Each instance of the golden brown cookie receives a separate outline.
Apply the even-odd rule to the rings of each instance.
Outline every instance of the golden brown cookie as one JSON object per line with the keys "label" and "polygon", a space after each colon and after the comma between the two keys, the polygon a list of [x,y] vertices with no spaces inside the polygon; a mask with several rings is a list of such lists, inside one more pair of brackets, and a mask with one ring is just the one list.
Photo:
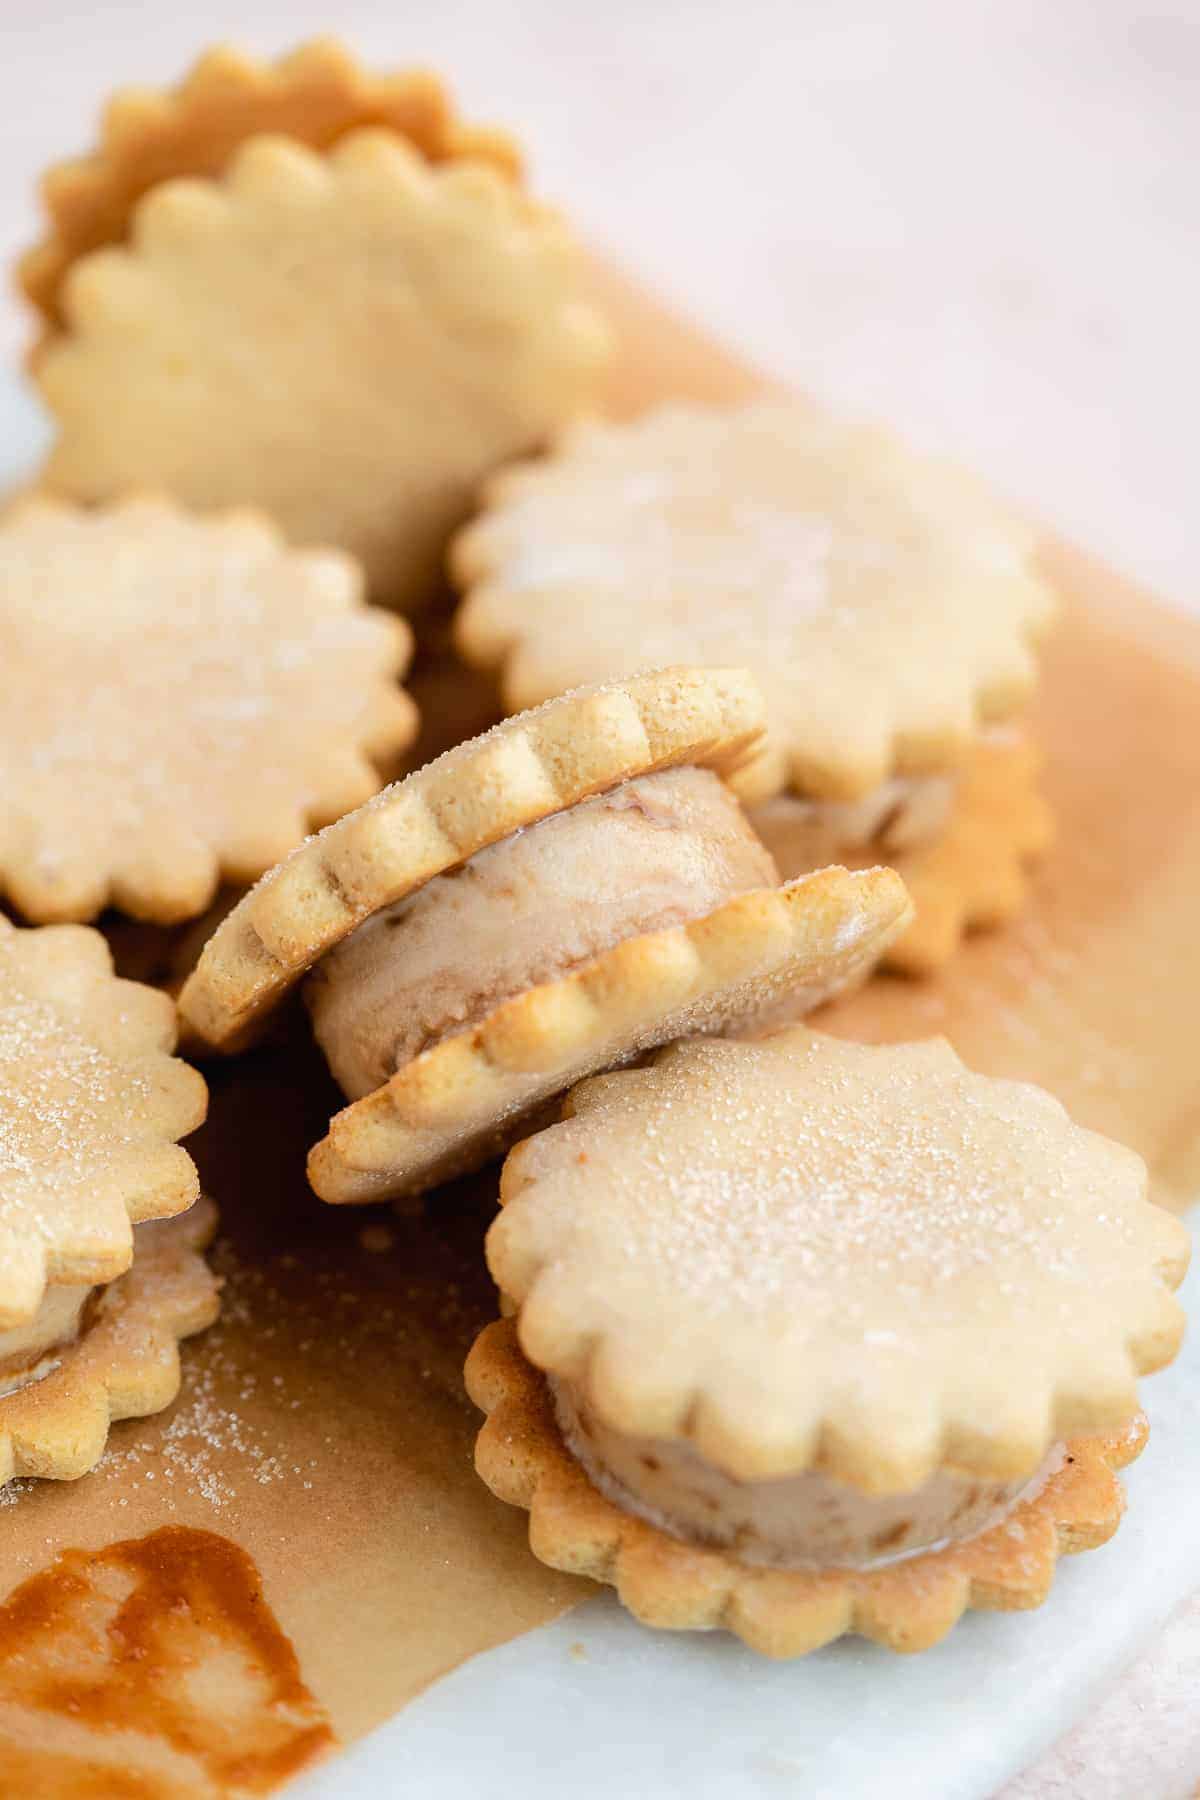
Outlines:
{"label": "golden brown cookie", "polygon": [[[468,1370],[473,1393],[496,1418],[480,1442],[480,1471],[503,1497],[538,1505],[533,1546],[556,1565],[614,1578],[640,1616],[678,1627],[724,1623],[776,1654],[795,1654],[852,1628],[907,1648],[935,1641],[969,1603],[1036,1604],[1048,1586],[1057,1548],[1103,1541],[1120,1515],[1119,1491],[1104,1472],[1141,1447],[1135,1377],[1171,1359],[1184,1319],[1170,1292],[1185,1272],[1190,1244],[1181,1223],[1147,1201],[1145,1168],[1135,1154],[1078,1127],[1041,1089],[972,1075],[943,1040],[879,1048],[826,1039],[798,1026],[755,1041],[678,1043],[647,1065],[584,1082],[569,1095],[562,1120],[510,1153],[486,1252],[515,1327],[485,1334]],[[1035,1535],[1036,1557],[1013,1557],[1016,1526]]]}
{"label": "golden brown cookie", "polygon": [[273,516],[292,541],[336,544],[362,561],[374,596],[404,609],[423,604],[439,584],[446,541],[467,512],[478,483],[501,461],[534,448],[593,397],[608,354],[608,332],[581,296],[576,249],[563,222],[530,202],[498,169],[470,159],[431,164],[394,131],[351,130],[324,154],[283,136],[256,136],[241,146],[218,179],[165,180],[137,202],[127,243],[93,252],[74,264],[62,290],[63,329],[38,356],[35,379],[59,429],[42,475],[46,486],[77,501],[108,500],[128,487],[154,486],[201,510],[251,503]]}
{"label": "golden brown cookie", "polygon": [[247,138],[274,132],[323,151],[352,129],[382,125],[406,139],[432,164],[469,158],[484,161],[512,178],[520,174],[520,153],[511,139],[495,129],[467,126],[457,119],[440,79],[424,70],[378,75],[363,70],[340,43],[327,37],[306,44],[273,63],[263,63],[227,45],[205,50],[179,85],[171,89],[126,88],[113,95],[104,109],[98,145],[88,155],[54,164],[42,178],[42,196],[47,216],[47,236],[24,256],[18,268],[18,285],[51,325],[63,323],[59,291],[72,264],[95,249],[125,241],[137,202],[155,185],[181,176],[218,176]]}
{"label": "golden brown cookie", "polygon": [[[89,1472],[101,1458],[112,1421],[159,1412],[175,1398],[180,1384],[179,1340],[211,1325],[219,1310],[218,1285],[202,1255],[216,1228],[216,1208],[202,1198],[180,1217],[137,1226],[132,1265],[109,1284],[80,1291],[77,1314],[22,1354],[0,1337],[0,1486],[15,1476],[71,1480]],[[58,1290],[49,1288],[46,1299],[53,1302]]]}
{"label": "golden brown cookie", "polygon": [[40,921],[91,919],[108,904],[161,924],[189,918],[206,909],[221,879],[251,881],[307,835],[376,792],[381,779],[371,760],[394,756],[416,733],[415,708],[396,682],[410,655],[411,635],[402,621],[362,603],[360,573],[343,553],[287,549],[268,520],[247,510],[200,519],[161,499],[137,498],[94,511],[40,499],[23,502],[0,522],[0,629],[7,649],[0,671],[0,886],[27,917]]}
{"label": "golden brown cookie", "polygon": [[981,736],[965,766],[947,783],[951,791],[946,820],[932,837],[892,843],[887,828],[865,845],[842,842],[827,827],[814,831],[810,809],[789,795],[780,795],[751,810],[751,820],[787,879],[834,858],[853,868],[885,863],[900,873],[912,897],[915,913],[912,923],[888,946],[882,966],[910,976],[933,974],[948,962],[968,932],[1002,926],[1018,914],[1027,898],[1029,864],[1046,851],[1053,839],[1053,815],[1038,786],[1042,757],[1030,740],[1009,731]]}
{"label": "golden brown cookie", "polygon": [[204,1121],[208,1093],[200,1074],[172,1056],[176,1032],[174,1006],[164,994],[113,978],[109,950],[97,931],[71,925],[19,931],[0,916],[0,1332],[23,1330],[42,1307],[48,1284],[91,1285],[114,1280],[131,1264],[133,1224],[179,1213],[191,1205],[199,1188],[194,1164],[176,1142]]}
{"label": "golden brown cookie", "polygon": [[527,706],[575,684],[669,661],[745,663],[763,683],[770,717],[768,765],[755,773],[758,790],[787,785],[809,798],[858,801],[892,777],[943,773],[967,758],[979,726],[1008,719],[1027,699],[1035,679],[1031,644],[1053,613],[1052,595],[1033,569],[1034,535],[958,468],[913,456],[882,432],[840,422],[799,403],[765,400],[728,412],[669,405],[630,424],[585,423],[565,435],[547,460],[503,472],[485,489],[482,516],[455,541],[451,566],[465,596],[457,621],[457,641],[468,659],[499,671],[507,705]]}

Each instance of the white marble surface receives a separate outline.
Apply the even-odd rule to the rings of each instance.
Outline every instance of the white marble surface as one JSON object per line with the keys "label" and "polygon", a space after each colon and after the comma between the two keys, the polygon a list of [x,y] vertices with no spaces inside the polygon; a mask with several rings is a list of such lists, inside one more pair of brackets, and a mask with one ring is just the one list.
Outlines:
{"label": "white marble surface", "polygon": [[[1064,531],[1182,604],[1200,607],[1195,421],[1200,409],[1200,182],[1200,7],[1192,0],[904,0],[447,0],[419,9],[307,0],[211,0],[201,14],[135,0],[0,0],[0,254],[7,260],[36,230],[33,181],[44,162],[88,144],[98,95],[120,82],[171,80],[201,42],[229,36],[269,53],[331,24],[377,61],[436,63],[451,76],[468,111],[521,127],[541,186],[645,279],[761,361],[843,407],[884,415],[925,445],[962,456]],[[1200,1776],[1200,1732],[1193,1685],[1200,1658],[1200,1602],[1184,1600],[1163,1633],[1140,1640],[1168,1610],[1169,1586],[1159,1583],[1149,1606],[1125,1550],[1128,1632],[1061,1701],[1060,1725],[1095,1700],[1086,1721],[1009,1791],[1008,1800],[1183,1796]],[[975,1760],[965,1735],[953,1791],[981,1800],[1020,1761]],[[18,306],[0,298],[0,357],[15,361],[27,329]],[[783,1762],[770,1787],[724,1786],[721,1794],[814,1792]],[[413,1712],[414,1731],[429,1731],[453,1699],[453,1679]],[[27,419],[0,433],[0,460],[29,451]],[[1162,1544],[1140,1530],[1148,1581],[1162,1570]],[[675,1792],[647,1768],[638,1796]],[[1017,1641],[1023,1621],[976,1622],[972,1642],[996,1623]],[[333,1774],[319,1791],[347,1796],[349,1775]],[[1051,1732],[1042,1717],[1030,1755]]]}
{"label": "white marble surface", "polygon": [[1200,1791],[1200,1722],[1195,1699],[1200,1688],[1200,1593],[1195,1593],[1179,1605],[1165,1629],[1154,1637],[1148,1649],[1099,1697],[1094,1708],[1042,1760],[1006,1788],[999,1800],[1119,1800],[1141,1795],[1157,1800],[1193,1800]]}

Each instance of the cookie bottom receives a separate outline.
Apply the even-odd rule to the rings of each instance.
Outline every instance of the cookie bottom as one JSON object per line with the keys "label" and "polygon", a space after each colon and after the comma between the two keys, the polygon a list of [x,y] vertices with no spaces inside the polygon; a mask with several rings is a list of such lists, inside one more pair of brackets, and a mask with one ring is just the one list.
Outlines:
{"label": "cookie bottom", "polygon": [[817,830],[809,803],[784,796],[751,810],[751,821],[775,857],[785,880],[833,860],[855,868],[883,862],[901,874],[912,896],[916,917],[886,950],[881,966],[912,977],[934,973],[950,960],[968,933],[1003,926],[1021,910],[1028,893],[1028,865],[1048,848],[1053,838],[1053,817],[1039,787],[1041,759],[1035,747],[1017,732],[995,731],[982,734],[967,765],[948,787],[952,800],[939,831],[925,831],[936,811],[930,795],[922,802],[917,829],[909,809],[882,820],[880,833],[867,843],[850,838],[830,844],[837,834],[830,823],[841,810],[832,807]]}
{"label": "cookie bottom", "polygon": [[102,1287],[84,1291],[73,1335],[25,1355],[25,1369],[0,1385],[0,1486],[16,1476],[72,1480],[88,1472],[101,1458],[112,1421],[158,1412],[177,1395],[180,1380],[179,1341],[213,1323],[219,1309],[219,1284],[201,1254],[215,1232],[217,1214],[211,1203],[202,1199],[181,1215],[136,1227],[134,1262],[126,1273]]}
{"label": "cookie bottom", "polygon": [[547,1565],[611,1584],[628,1610],[649,1626],[680,1630],[728,1629],[762,1654],[787,1659],[813,1651],[845,1634],[858,1633],[901,1653],[927,1649],[944,1637],[968,1608],[1010,1610],[1038,1607],[1050,1592],[1058,1556],[1100,1546],[1114,1534],[1124,1510],[1124,1493],[1114,1471],[1132,1461],[1144,1446],[1148,1430],[1141,1414],[1122,1432],[1067,1441],[1061,1462],[1033,1497],[1019,1501],[1002,1523],[970,1538],[870,1569],[790,1570],[750,1566],[727,1549],[691,1545],[619,1507],[594,1486],[563,1440],[545,1378],[523,1357],[511,1319],[488,1326],[472,1348],[466,1367],[467,1392],[488,1416],[478,1438],[475,1466],[495,1495],[530,1512],[530,1548]]}

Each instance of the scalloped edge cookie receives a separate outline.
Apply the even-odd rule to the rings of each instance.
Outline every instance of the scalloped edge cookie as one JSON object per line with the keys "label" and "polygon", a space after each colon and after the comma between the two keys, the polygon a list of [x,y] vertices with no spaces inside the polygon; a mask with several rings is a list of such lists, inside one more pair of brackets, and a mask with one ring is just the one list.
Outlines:
{"label": "scalloped edge cookie", "polygon": [[571,416],[594,403],[612,349],[611,331],[583,291],[581,253],[562,215],[531,201],[500,172],[478,160],[430,164],[394,131],[371,126],[349,132],[324,153],[279,134],[248,138],[218,177],[162,181],[139,200],[127,241],[92,252],[73,265],[61,296],[65,324],[42,349],[33,370],[38,391],[57,428],[38,475],[43,487],[86,503],[110,500],[131,487],[161,487],[201,512],[250,503],[267,510],[293,542],[320,542],[352,553],[363,566],[373,598],[400,611],[423,610],[440,590],[446,542],[468,514],[480,479],[511,456],[528,453]]}
{"label": "scalloped edge cookie", "polygon": [[219,1311],[219,1284],[202,1255],[217,1230],[217,1209],[202,1198],[180,1217],[140,1226],[133,1264],[95,1299],[96,1312],[75,1342],[54,1353],[55,1365],[36,1381],[0,1397],[0,1486],[17,1476],[71,1481],[90,1472],[101,1458],[112,1422],[160,1412],[177,1396],[181,1380],[179,1341],[212,1325]]}
{"label": "scalloped edge cookie", "polygon": [[[315,826],[327,824],[372,795],[418,730],[417,709],[401,683],[414,650],[411,628],[395,614],[366,604],[359,567],[343,552],[291,547],[265,513],[249,507],[199,515],[161,495],[137,492],[95,509],[41,495],[26,497],[0,517],[0,540],[37,599],[59,597],[57,643],[70,632],[73,617],[90,633],[89,605],[123,604],[122,583],[136,591],[148,636],[158,609],[170,610],[172,578],[238,595],[246,612],[215,627],[189,616],[174,687],[161,687],[160,732],[179,738],[169,767],[182,777],[173,789],[154,763],[146,790],[139,788],[132,759],[102,792],[104,845],[83,835],[78,775],[92,746],[72,742],[37,805],[0,804],[0,886],[26,918],[39,923],[91,920],[108,905],[162,926],[193,919],[212,902],[221,880],[252,882]],[[273,716],[270,783],[256,784],[249,746],[223,772],[224,805],[204,820],[197,790],[217,780],[210,763],[190,785],[179,758],[190,746],[189,719],[202,734],[217,729],[213,702]],[[204,689],[202,672],[215,630],[239,630],[249,675],[222,673],[219,686]],[[290,668],[304,665],[299,649],[310,659],[304,687],[307,717],[295,719]],[[282,639],[284,654],[266,673],[256,674],[266,649]],[[18,748],[14,781],[39,778],[36,758],[23,764]],[[109,673],[124,678],[137,658],[129,648]],[[331,664],[329,631],[345,635]],[[68,586],[91,571],[92,590]],[[141,556],[146,564],[131,581],[129,569]],[[113,686],[97,663],[99,687]],[[89,672],[96,653],[88,635]],[[46,635],[36,645],[49,655]]]}
{"label": "scalloped edge cookie", "polygon": [[471,1029],[456,1033],[402,1066],[386,1084],[335,1115],[328,1136],[309,1153],[308,1176],[318,1196],[334,1203],[352,1203],[416,1193],[497,1153],[530,1125],[530,1112],[550,1102],[578,1079],[679,1037],[733,1028],[747,1020],[763,1023],[785,1006],[795,1015],[805,994],[813,1006],[866,976],[876,964],[882,945],[910,916],[904,884],[892,871],[877,869],[856,874],[830,867],[783,888],[744,893],[691,923],[628,938],[570,975],[520,992]]}
{"label": "scalloped edge cookie", "polygon": [[39,185],[48,224],[43,239],[21,257],[16,284],[50,327],[61,324],[60,292],[71,265],[90,252],[125,240],[136,204],[151,187],[176,177],[217,176],[244,140],[277,132],[324,151],[351,129],[382,125],[403,137],[431,163],[468,159],[484,161],[515,181],[521,174],[521,150],[505,132],[462,124],[438,75],[421,69],[382,75],[369,74],[337,39],[325,37],[303,44],[274,62],[259,60],[227,44],[204,50],[180,82],[167,88],[127,87],[114,93],[104,107],[97,146],[85,155],[58,162],[46,170]]}
{"label": "scalloped edge cookie", "polygon": [[547,1566],[614,1586],[623,1605],[645,1625],[674,1630],[728,1629],[751,1648],[773,1658],[797,1658],[853,1632],[901,1653],[925,1650],[944,1638],[967,1609],[1016,1610],[1038,1607],[1049,1594],[1058,1557],[1097,1547],[1113,1536],[1124,1510],[1124,1491],[1114,1472],[1136,1458],[1148,1437],[1143,1414],[1125,1432],[1068,1441],[1067,1460],[1032,1500],[1020,1503],[1008,1518],[974,1538],[872,1570],[785,1571],[741,1565],[729,1552],[689,1545],[613,1504],[593,1487],[559,1435],[545,1381],[521,1353],[512,1319],[487,1325],[467,1358],[466,1384],[469,1397],[487,1416],[476,1444],[476,1470],[495,1496],[530,1513],[530,1549]]}
{"label": "scalloped edge cookie", "polygon": [[[3,1236],[4,1252],[0,1257],[0,1327],[19,1326],[35,1316],[48,1282],[97,1284],[111,1282],[130,1266],[133,1224],[181,1213],[193,1203],[200,1189],[194,1161],[176,1142],[201,1125],[207,1113],[208,1088],[199,1072],[172,1054],[176,1041],[176,1012],[170,997],[154,989],[114,977],[110,949],[100,933],[87,926],[64,925],[19,929],[0,914],[0,968],[12,953],[20,959],[21,985],[30,1000],[61,1015],[66,1030],[127,1071],[130,1094],[142,1092],[155,1121],[144,1121],[142,1136],[88,1172],[86,1223],[63,1235],[47,1231],[47,1202],[30,1218],[26,1201],[17,1195],[15,1224]],[[146,1126],[157,1121],[159,1143]]]}
{"label": "scalloped edge cookie", "polygon": [[964,770],[961,791],[947,830],[938,841],[889,859],[905,881],[914,901],[915,917],[908,929],[888,947],[882,966],[897,973],[913,976],[931,975],[947,964],[968,934],[1002,927],[1021,913],[1030,892],[1029,866],[1052,847],[1055,836],[1054,813],[1037,785],[1044,758],[1030,741],[1023,739],[1008,745],[981,743]]}
{"label": "scalloped edge cookie", "polygon": [[483,736],[456,747],[311,839],[261,880],[214,933],[180,995],[186,1026],[208,1047],[231,1052],[250,1042],[264,1017],[324,954],[370,916],[499,839],[635,776],[690,761],[726,774],[752,753],[763,730],[763,704],[755,682],[741,670],[670,669],[562,696],[533,711],[507,719]]}
{"label": "scalloped edge cookie", "polygon": [[[560,432],[547,458],[511,464],[484,486],[477,518],[458,533],[450,551],[450,571],[463,596],[454,624],[455,642],[466,659],[498,675],[509,708],[534,705],[568,684],[618,675],[627,660],[731,660],[729,648],[707,640],[708,622],[733,615],[747,592],[776,596],[779,618],[756,619],[742,635],[748,662],[755,632],[763,631],[756,669],[768,691],[771,724],[749,799],[789,786],[808,797],[857,801],[892,776],[940,773],[965,761],[980,725],[1008,721],[1028,700],[1036,679],[1034,647],[1057,610],[1056,596],[1034,564],[1035,532],[995,502],[983,484],[955,464],[912,452],[889,432],[777,395],[730,407],[669,403],[627,422],[582,421]],[[891,506],[890,539],[924,551],[922,564],[880,582],[880,547],[859,521],[837,540],[847,593],[866,575],[876,578],[873,613],[857,612],[853,631],[826,629],[842,606],[813,610],[806,588],[795,598],[782,587],[830,552],[805,549],[808,536],[829,536],[821,495],[752,475],[757,466],[790,452],[861,507]],[[664,471],[682,470],[682,527],[654,514],[663,538],[694,536],[702,547],[682,563],[649,532],[651,574],[628,560],[622,533],[633,534],[639,504],[659,505]],[[699,591],[676,644],[639,636],[639,620],[656,617],[642,590],[658,575],[671,597]],[[720,513],[716,548],[705,536],[717,464],[749,521]],[[741,588],[723,572],[737,545],[763,550],[769,569]],[[813,624],[798,643],[784,624],[790,609]],[[878,598],[898,587],[910,598],[905,611],[891,610]],[[752,476],[730,476],[727,464],[736,455],[746,460]],[[604,623],[615,607],[625,630],[619,637]],[[786,541],[783,522],[800,536],[800,551]]]}

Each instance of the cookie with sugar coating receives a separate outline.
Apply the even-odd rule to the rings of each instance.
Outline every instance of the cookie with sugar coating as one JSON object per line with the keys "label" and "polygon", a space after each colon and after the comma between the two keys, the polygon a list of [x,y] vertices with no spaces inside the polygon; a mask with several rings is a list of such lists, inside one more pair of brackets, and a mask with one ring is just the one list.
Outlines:
{"label": "cookie with sugar coating", "polygon": [[208,518],[191,515],[162,498],[134,496],[95,511],[41,498],[26,499],[0,519],[0,624],[7,650],[0,672],[0,886],[25,916],[40,922],[93,919],[106,905],[163,925],[203,913],[222,880],[253,880],[307,834],[371,795],[381,784],[379,766],[398,754],[416,733],[415,707],[398,682],[412,652],[406,623],[363,603],[361,573],[343,553],[288,549],[269,520],[246,509]]}
{"label": "cookie with sugar coating", "polygon": [[968,1605],[1027,1606],[1044,1599],[1059,1550],[1084,1548],[1112,1534],[1123,1504],[1112,1472],[1144,1442],[1134,1378],[1172,1358],[1184,1319],[1171,1294],[1188,1265],[1186,1229],[1147,1199],[1145,1168],[1133,1153],[1076,1126],[1042,1090],[971,1074],[943,1040],[881,1048],[825,1039],[800,1025],[756,1041],[679,1043],[646,1066],[585,1081],[567,1098],[562,1121],[520,1144],[507,1159],[487,1260],[513,1317],[484,1333],[468,1364],[468,1387],[490,1416],[476,1452],[480,1473],[500,1496],[531,1508],[531,1544],[552,1565],[612,1581],[639,1617],[678,1629],[726,1625],[769,1654],[795,1655],[853,1629],[905,1650],[936,1642]]}

